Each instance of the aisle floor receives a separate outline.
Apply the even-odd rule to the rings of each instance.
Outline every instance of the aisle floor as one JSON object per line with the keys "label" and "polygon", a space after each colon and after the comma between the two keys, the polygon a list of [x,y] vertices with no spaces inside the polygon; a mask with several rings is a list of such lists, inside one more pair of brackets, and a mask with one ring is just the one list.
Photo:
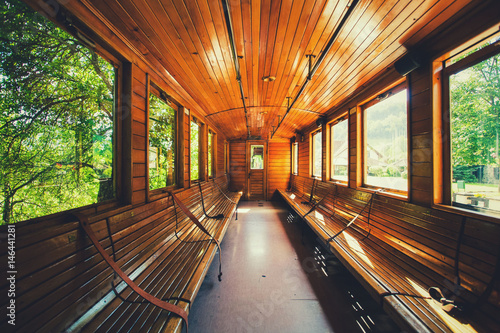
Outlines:
{"label": "aisle floor", "polygon": [[222,283],[217,280],[218,266],[218,257],[215,258],[195,300],[189,316],[189,332],[353,332],[399,332],[398,328],[347,270],[340,263],[336,258],[321,247],[314,234],[302,221],[291,219],[286,205],[278,202],[240,202],[238,220],[233,219],[222,242]]}

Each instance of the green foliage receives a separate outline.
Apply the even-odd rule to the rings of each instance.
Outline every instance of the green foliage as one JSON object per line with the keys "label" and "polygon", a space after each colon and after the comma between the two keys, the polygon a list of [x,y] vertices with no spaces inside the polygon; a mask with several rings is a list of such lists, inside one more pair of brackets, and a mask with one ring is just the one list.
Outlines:
{"label": "green foliage", "polygon": [[500,69],[499,65],[500,55],[496,55],[478,64],[450,77],[451,126],[452,130],[452,150],[453,166],[490,165],[499,165],[500,161],[496,151],[498,149],[496,141],[500,130]]}
{"label": "green foliage", "polygon": [[162,100],[151,93],[149,103],[149,115],[150,121],[149,138],[150,150],[149,173],[149,186],[150,190],[161,188],[175,184],[175,110]]}
{"label": "green foliage", "polygon": [[472,183],[477,182],[477,178],[472,174],[477,170],[477,166],[469,166],[455,165],[457,166],[453,166],[453,178],[455,181],[462,180],[468,183]]}
{"label": "green foliage", "polygon": [[401,175],[400,169],[394,166],[388,166],[386,170],[386,173],[391,177],[400,177]]}
{"label": "green foliage", "polygon": [[114,68],[92,51],[83,46],[80,42],[17,0],[0,1],[0,8],[3,24],[0,34],[0,128],[0,206],[2,217],[1,223],[12,223],[85,205],[112,198],[114,194],[112,179],[113,151],[112,142],[113,130]]}
{"label": "green foliage", "polygon": [[382,177],[385,173],[384,168],[380,166],[370,166],[368,169],[368,175],[378,177]]}
{"label": "green foliage", "polygon": [[190,175],[191,180],[195,180],[199,179],[200,175],[199,170],[199,143],[200,139],[199,134],[199,125],[194,122],[191,122],[190,141],[190,171],[191,177]]}

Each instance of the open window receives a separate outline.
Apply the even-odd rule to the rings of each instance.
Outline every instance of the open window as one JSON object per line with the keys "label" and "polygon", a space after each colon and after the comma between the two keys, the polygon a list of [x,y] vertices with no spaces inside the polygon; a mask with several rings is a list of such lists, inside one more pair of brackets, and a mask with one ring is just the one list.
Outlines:
{"label": "open window", "polygon": [[[442,145],[434,148],[441,153],[443,158],[435,161],[436,178],[441,181],[442,193],[436,193],[437,202],[497,217],[500,217],[500,179],[499,175],[500,159],[499,153],[500,119],[500,33],[482,36],[473,44],[465,45],[452,54],[437,62],[442,83],[442,110],[436,109],[435,119],[441,119]],[[441,171],[436,168],[442,164]]]}
{"label": "open window", "polygon": [[346,114],[335,121],[330,126],[330,176],[331,180],[347,184],[348,178],[349,155],[348,124],[348,118]]}
{"label": "open window", "polygon": [[368,188],[381,189],[399,195],[407,196],[408,190],[408,110],[406,82],[381,93],[361,106],[362,117],[363,148],[363,186]]}
{"label": "open window", "polygon": [[317,178],[321,178],[322,174],[322,130],[318,130],[311,134],[311,176]]}
{"label": "open window", "polygon": [[117,147],[117,96],[121,79],[122,67],[120,62],[99,46],[87,47],[85,42],[70,34],[24,4],[16,1],[7,1],[4,7],[8,8],[2,18],[2,37],[0,41],[0,82],[1,87],[0,138],[0,224],[9,224],[106,201],[117,197],[115,184],[117,177],[116,159]]}
{"label": "open window", "polygon": [[178,107],[168,99],[167,95],[157,86],[153,83],[150,83],[149,110],[149,160],[148,164],[149,176],[149,190],[153,190],[176,185],[176,116],[178,112]]}

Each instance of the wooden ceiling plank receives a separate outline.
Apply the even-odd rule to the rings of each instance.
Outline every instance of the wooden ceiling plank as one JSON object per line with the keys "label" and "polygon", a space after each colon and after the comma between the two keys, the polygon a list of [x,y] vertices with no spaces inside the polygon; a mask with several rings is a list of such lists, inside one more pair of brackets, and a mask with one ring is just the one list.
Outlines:
{"label": "wooden ceiling plank", "polygon": [[[422,7],[422,3],[413,1],[403,9],[398,7],[399,11],[395,17],[389,13],[381,23],[379,30],[384,32],[378,35],[375,40],[369,38],[362,43],[367,44],[367,48],[361,48],[352,55],[352,61],[348,66],[342,65],[337,67],[346,67],[341,74],[339,69],[338,74],[344,75],[344,78],[351,77],[358,66],[365,65],[369,63],[368,59],[374,54],[380,54],[387,44],[396,43],[400,35],[396,34],[393,40],[388,40],[391,35],[401,29],[401,25],[411,21],[408,19],[415,11]],[[330,100],[332,95],[336,90],[331,88],[334,82],[340,82],[342,76],[332,76],[329,82],[325,86],[327,87],[320,91],[324,97],[320,98],[315,104],[315,108],[321,108],[325,110],[331,108],[331,104]],[[385,21],[392,21],[390,22],[383,22]]]}
{"label": "wooden ceiling plank", "polygon": [[[235,95],[235,101],[231,108],[242,107],[243,105],[240,94],[238,81],[236,79],[236,71],[233,60],[231,50],[230,52],[231,47],[229,43],[229,38],[223,13],[221,1],[219,0],[210,0],[208,3],[212,17],[213,23],[215,27],[217,39],[221,49],[222,59],[228,74],[229,84],[231,85]],[[246,134],[246,120],[243,118],[245,129]]]}
{"label": "wooden ceiling plank", "polygon": [[434,12],[429,12],[421,18],[412,30],[416,30],[416,32],[408,37],[404,36],[401,41],[407,48],[411,48],[425,37],[427,36],[445,21],[449,19],[459,11],[459,10],[473,2],[473,0],[457,0],[447,6],[446,3],[440,2],[434,7]]}
{"label": "wooden ceiling plank", "polygon": [[[284,47],[285,36],[290,33],[290,30],[295,30],[296,26],[292,26],[291,22],[297,21],[302,7],[303,1],[301,0],[290,0],[288,1],[283,1],[280,9],[277,29],[273,52],[271,57],[269,60],[267,69],[264,75],[277,77],[276,76],[277,67]],[[268,94],[269,88],[273,86],[276,82],[265,82],[261,93],[264,97],[263,101],[263,105],[270,105],[270,94]]]}
{"label": "wooden ceiling plank", "polygon": [[259,93],[258,86],[260,78],[259,77],[259,41],[261,22],[260,23],[261,11],[261,0],[252,0],[252,6],[251,4],[252,12],[251,11],[252,18],[252,33],[251,37],[252,45],[252,59],[252,79],[250,105],[257,105]]}
{"label": "wooden ceiling plank", "polygon": [[261,79],[265,70],[265,61],[267,52],[269,31],[271,7],[271,0],[261,0],[260,27],[260,33],[258,41],[258,45],[259,49],[257,61],[258,66],[257,71],[258,82],[257,83],[258,89],[255,103],[252,105],[264,105],[261,103],[262,97],[260,93],[264,82]]}
{"label": "wooden ceiling plank", "polygon": [[297,102],[297,107],[301,108],[305,105],[304,101],[308,101],[310,97],[311,87],[318,83],[320,81],[321,75],[324,71],[325,66],[327,66],[331,59],[335,59],[336,52],[344,43],[346,39],[351,40],[350,35],[356,26],[360,24],[366,25],[380,4],[380,1],[366,1],[360,3],[352,13],[351,17],[346,22],[344,26],[328,54],[325,60],[321,65],[313,78],[312,83],[306,88],[301,97]]}
{"label": "wooden ceiling plank", "polygon": [[[252,26],[251,22],[252,16],[251,5],[250,1],[242,1],[240,8],[241,28],[241,38],[243,42],[243,49],[242,58],[240,62],[242,70],[242,80],[245,97],[245,102],[247,106],[251,104],[250,101],[252,99],[253,93],[251,87],[253,86],[252,63]],[[249,119],[249,124],[253,131],[257,131],[252,124],[253,111],[247,108]]]}
{"label": "wooden ceiling plank", "polygon": [[[172,50],[177,49],[178,51],[177,60],[185,63],[184,67],[188,67],[190,71],[189,77],[191,84],[195,84],[197,80],[202,86],[207,99],[208,104],[215,106],[217,105],[211,97],[211,92],[215,89],[210,79],[210,75],[207,71],[200,70],[200,65],[203,66],[200,58],[191,56],[193,52],[196,48],[189,38],[179,38],[183,33],[181,27],[175,27],[175,22],[171,20],[176,18],[175,9],[171,3],[168,10],[156,0],[146,2],[143,0],[134,1],[133,5],[129,5],[130,10],[135,7],[135,10],[144,16],[145,22],[140,25],[141,27],[152,26],[152,29],[159,35],[156,43],[164,45],[164,49]],[[218,103],[223,104],[222,99]],[[196,68],[199,71],[193,72]],[[127,4],[127,1],[122,2]],[[190,54],[187,57],[186,53]],[[201,79],[199,73],[201,73]]]}
{"label": "wooden ceiling plank", "polygon": [[[107,3],[101,2],[95,6],[97,10],[110,19],[110,22],[126,36],[132,40],[142,40],[142,43],[147,46],[150,54],[160,61],[165,68],[171,73],[172,73],[178,82],[184,86],[188,85],[184,78],[185,78],[183,71],[178,71],[178,69],[186,70],[182,65],[173,55],[171,58],[175,62],[174,64],[166,62],[164,54],[170,54],[170,49],[162,50],[158,48],[138,26],[129,14],[121,5],[113,1],[109,1]],[[197,103],[202,106],[206,106],[206,99],[197,98]],[[114,7],[107,6],[110,2],[112,6],[114,2]],[[139,20],[142,16],[138,16]],[[163,54],[162,58],[159,54]]]}
{"label": "wooden ceiling plank", "polygon": [[[273,100],[276,105],[280,104],[285,106],[286,104],[287,91],[295,76],[295,72],[297,71],[299,60],[304,59],[307,49],[307,45],[309,45],[311,41],[315,40],[314,33],[316,33],[319,37],[319,33],[325,29],[337,6],[332,4],[331,2],[323,2],[322,4],[317,1],[314,5],[313,10],[309,18],[308,24],[301,38],[295,38],[294,42],[300,43],[296,52],[291,52],[287,60],[284,72],[287,76],[279,84],[277,92]],[[295,50],[295,46],[291,47]]]}
{"label": "wooden ceiling plank", "polygon": [[[272,1],[270,10],[268,32],[261,41],[267,43],[265,48],[266,52],[261,54],[259,61],[261,61],[263,66],[261,72],[259,72],[259,77],[269,76],[270,69],[272,60],[272,56],[274,53],[274,49],[276,46],[276,41],[282,2],[278,1]],[[259,82],[259,105],[265,105],[265,97],[262,92],[267,83],[261,80]]]}
{"label": "wooden ceiling plank", "polygon": [[[206,82],[197,80],[195,83],[192,78],[195,74],[192,69],[196,68],[194,62],[189,63],[190,57],[187,62],[182,53],[186,51],[184,42],[178,40],[178,38],[173,38],[165,32],[165,30],[158,27],[163,27],[149,7],[144,3],[142,7],[142,13],[137,7],[137,3],[131,3],[127,1],[122,1],[121,5],[126,6],[125,9],[129,15],[139,21],[137,26],[142,30],[146,29],[146,35],[152,44],[160,47],[160,55],[157,55],[161,61],[169,63],[167,62],[175,61],[179,67],[183,69],[185,73],[182,77],[191,79],[186,83],[192,86],[206,90]],[[212,105],[208,94],[204,93],[202,96],[204,97],[205,101],[204,105]],[[152,23],[156,27],[156,29],[151,26]],[[210,110],[210,109],[203,111],[206,112]]]}
{"label": "wooden ceiling plank", "polygon": [[[397,23],[406,22],[410,21],[407,17],[414,16],[418,13],[417,12],[425,10],[424,6],[418,6],[411,8],[416,10],[413,12],[408,11],[410,10],[405,10],[402,14],[398,16]],[[347,77],[341,80],[348,82],[352,82],[354,78],[358,77],[358,76],[364,74],[357,71],[353,72],[354,70],[348,71],[346,69],[346,74],[351,74]],[[389,52],[383,51],[386,49],[386,45],[391,43],[391,42],[380,42],[380,44],[375,43],[373,44],[377,44],[374,53]],[[336,93],[337,95],[339,94],[338,90],[330,91],[325,99],[328,100],[332,99],[332,95]],[[398,45],[397,41],[400,40],[401,35],[395,34],[392,38],[392,42]],[[368,65],[369,63],[362,58],[359,61],[360,64]],[[330,108],[334,106],[330,104],[323,107]],[[392,58],[392,62],[397,58],[393,54]],[[412,1],[411,6],[415,5]],[[338,104],[337,99],[334,103]],[[391,36],[392,35],[387,35],[387,38]],[[408,30],[408,27],[403,28]],[[401,30],[400,26],[397,27]],[[418,15],[422,15],[419,12]]]}
{"label": "wooden ceiling plank", "polygon": [[[244,56],[240,61],[242,65],[242,70],[244,70],[246,75],[245,89],[246,105],[252,105],[253,96],[254,92],[252,90],[253,83],[252,62],[252,55],[253,57],[252,48],[252,9],[251,7],[252,5],[250,1],[243,1],[241,5],[241,11],[242,25]],[[251,109],[247,111],[251,114]]]}
{"label": "wooden ceiling plank", "polygon": [[[193,35],[192,39],[198,38],[202,46],[206,58],[207,64],[206,66],[210,66],[211,71],[214,75],[216,83],[217,93],[220,97],[226,99],[226,105],[233,105],[237,103],[236,92],[232,84],[224,63],[224,70],[219,64],[215,51],[216,47],[220,52],[220,45],[212,45],[212,39],[208,31],[207,25],[210,27],[211,17],[205,18],[202,14],[202,10],[199,5],[204,5],[203,4],[204,1],[200,1],[201,4],[197,1],[185,1],[177,0],[175,1],[185,5],[185,9],[189,16],[189,21],[184,23],[190,35]],[[211,14],[209,12],[205,14]]]}
{"label": "wooden ceiling plank", "polygon": [[[336,7],[336,6],[328,6],[323,7],[315,3],[314,8],[315,10],[312,15],[309,15],[309,22],[308,26],[303,34],[302,39],[297,50],[294,52],[290,52],[289,57],[286,62],[287,70],[283,73],[288,73],[285,77],[279,76],[282,79],[277,84],[279,92],[281,86],[281,95],[277,98],[272,99],[274,105],[286,105],[286,91],[285,87],[289,86],[290,83],[296,79],[296,72],[299,67],[298,63],[301,58],[303,63],[307,66],[307,61],[304,54],[307,54],[306,47],[313,39],[317,42],[321,33],[328,25],[332,14]],[[274,112],[268,114],[269,121],[266,122],[267,125],[266,132],[271,129],[271,120],[276,119],[279,112],[279,108]],[[311,33],[314,36],[315,31],[318,39],[311,37]],[[295,41],[298,42],[300,38],[296,38]]]}
{"label": "wooden ceiling plank", "polygon": [[295,32],[292,34],[288,34],[284,46],[284,50],[288,50],[280,59],[278,68],[275,76],[280,80],[274,84],[271,94],[270,104],[276,105],[280,105],[284,102],[284,98],[276,99],[279,88],[283,82],[287,81],[288,75],[287,76],[288,71],[291,67],[292,59],[301,50],[299,49],[301,41],[303,40],[308,27],[309,22],[317,17],[324,6],[324,2],[321,0],[315,2],[309,1],[305,1],[299,20],[296,22],[291,22],[291,24],[296,26]]}
{"label": "wooden ceiling plank", "polygon": [[[329,54],[330,61],[324,62],[318,70],[317,75],[312,84],[304,91],[305,98],[301,100],[302,107],[306,105],[311,106],[318,98],[320,92],[329,88],[329,82],[339,82],[335,80],[336,76],[346,71],[346,64],[352,62],[356,55],[367,51],[363,49],[364,44],[367,46],[374,45],[374,41],[381,33],[381,29],[377,29],[387,16],[387,13],[399,2],[396,0],[389,0],[382,3],[372,2],[371,6],[359,18],[357,22],[351,22],[350,27],[346,27],[339,37],[339,42],[334,46]],[[353,50],[352,55],[344,56],[348,50]],[[367,43],[372,37],[372,43]],[[378,18],[379,22],[375,22]],[[364,32],[364,39],[362,34]]]}
{"label": "wooden ceiling plank", "polygon": [[199,38],[198,33],[192,23],[190,14],[184,4],[182,0],[162,0],[161,3],[156,0],[148,0],[153,5],[152,10],[156,15],[169,18],[169,20],[160,20],[159,25],[165,25],[163,30],[173,38],[178,37],[176,42],[182,42],[185,46],[186,53],[183,58],[189,63],[190,61],[197,70],[191,80],[202,80],[208,90],[208,93],[211,98],[210,102],[214,104],[217,109],[229,106],[230,104],[225,95],[231,96],[227,91],[222,92],[218,80],[213,78],[217,78],[221,73],[215,73],[209,58],[205,49]]}
{"label": "wooden ceiling plank", "polygon": [[[214,55],[211,60],[212,64],[215,68],[217,65],[224,78],[224,81],[231,91],[231,98],[233,101],[230,105],[234,104],[237,99],[238,92],[234,90],[233,78],[231,75],[234,71],[234,65],[230,64],[228,68],[226,64],[223,53],[224,53],[221,43],[219,39],[217,29],[225,29],[225,25],[221,25],[217,28],[217,16],[221,17],[216,13],[212,13],[212,9],[219,13],[220,11],[218,6],[211,8],[206,0],[198,0],[197,3],[199,11],[208,35],[208,41],[202,41],[202,43],[207,45],[206,49],[210,48],[210,44]],[[195,26],[201,25],[201,23]]]}
{"label": "wooden ceiling plank", "polygon": [[[334,12],[328,18],[328,23],[323,27],[318,27],[309,42],[305,54],[312,54],[318,56],[336,27],[340,21],[346,10],[346,6],[349,0],[345,0],[335,8]],[[286,96],[294,97],[300,88],[300,86],[304,81],[308,74],[308,59],[304,56],[297,60],[298,62],[297,69],[293,75],[293,79],[287,90]]]}

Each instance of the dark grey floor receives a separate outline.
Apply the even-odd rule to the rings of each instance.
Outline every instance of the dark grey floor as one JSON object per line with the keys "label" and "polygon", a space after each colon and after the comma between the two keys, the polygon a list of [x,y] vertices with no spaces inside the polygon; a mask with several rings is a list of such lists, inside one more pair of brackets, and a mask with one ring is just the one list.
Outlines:
{"label": "dark grey floor", "polygon": [[398,328],[335,257],[325,251],[319,244],[313,232],[301,221],[292,221],[284,204],[273,202],[240,202],[239,219],[231,222],[222,244],[222,283],[217,280],[218,262],[216,257],[203,283],[189,315],[189,332],[399,332]]}

